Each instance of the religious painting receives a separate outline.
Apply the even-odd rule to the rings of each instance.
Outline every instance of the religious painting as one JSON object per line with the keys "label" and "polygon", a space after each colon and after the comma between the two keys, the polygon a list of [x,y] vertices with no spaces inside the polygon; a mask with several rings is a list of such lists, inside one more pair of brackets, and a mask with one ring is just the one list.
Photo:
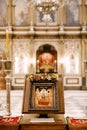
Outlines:
{"label": "religious painting", "polygon": [[75,52],[75,54],[68,54],[71,56],[67,57],[68,64],[66,64],[66,72],[70,74],[78,74],[79,63],[78,65],[79,61],[78,63],[78,56]]}
{"label": "religious painting", "polygon": [[[15,25],[20,26],[24,26],[28,25],[28,8],[27,3],[23,0],[17,0],[15,4],[16,5],[15,8]],[[19,7],[20,5],[20,9]]]}
{"label": "religious painting", "polygon": [[32,103],[33,107],[38,108],[45,107],[43,108],[48,107],[53,107],[54,101],[54,95],[53,97],[54,92],[53,85],[51,84],[39,84],[41,85],[37,84],[34,84],[34,87],[32,93],[33,97],[32,95]]}
{"label": "religious painting", "polygon": [[27,39],[22,40],[24,39],[19,40],[21,39],[16,39],[18,40],[13,40],[14,43],[13,48],[13,56],[14,62],[13,66],[14,74],[26,74],[28,72],[29,62],[29,44],[27,40]]}
{"label": "religious painting", "polygon": [[37,11],[37,25],[57,25],[57,13],[58,12],[54,13],[48,15],[44,15],[44,14],[40,12],[39,14]]}
{"label": "religious painting", "polygon": [[[31,113],[36,114],[34,113],[39,114],[47,114],[47,115],[52,113],[59,114],[57,113],[61,114],[64,113],[64,98],[63,89],[62,78],[61,80],[60,76],[58,80],[52,80],[54,79],[49,80],[49,79],[44,80],[46,79],[42,79],[34,80],[36,79],[31,80],[31,75],[27,74],[25,77],[25,84],[24,91],[23,102],[22,113],[31,114]],[[35,74],[34,76],[36,76]],[[42,78],[42,75],[41,76]]]}
{"label": "religious painting", "polygon": [[65,61],[63,65],[64,65],[64,72],[67,76],[68,73],[68,75],[72,75],[76,74],[74,75],[81,74],[81,47],[80,40],[75,40],[77,39],[69,40],[70,39],[66,40],[64,47],[64,55],[65,53],[64,57],[64,61]]}
{"label": "religious painting", "polygon": [[44,45],[39,47],[39,49],[37,51],[37,66],[36,64],[37,72],[45,73],[43,72],[57,72],[57,53],[54,47],[50,45],[46,44]]}
{"label": "religious painting", "polygon": [[58,110],[58,95],[57,97],[58,93],[58,90],[56,82],[51,82],[53,81],[47,82],[49,81],[42,81],[44,82],[40,81],[38,82],[34,81],[36,82],[31,82],[31,84],[29,90],[29,103],[28,110],[31,112],[35,110],[38,111],[38,110],[41,111],[47,110],[49,111],[53,111],[51,110],[55,111]]}
{"label": "religious painting", "polygon": [[7,12],[7,7],[6,0],[0,0],[0,26],[6,26],[7,22],[6,16]]}
{"label": "religious painting", "polygon": [[48,52],[46,52],[42,53],[40,56],[39,54],[39,58],[40,64],[39,62],[40,66],[40,71],[43,72],[50,72],[51,70],[51,73],[54,69],[54,59],[55,59],[53,55],[52,54]]}
{"label": "religious painting", "polygon": [[68,5],[67,3],[66,10],[66,25],[69,26],[78,26],[79,22],[79,11],[78,0],[70,0],[69,3]]}
{"label": "religious painting", "polygon": [[19,53],[20,54],[15,53],[15,59],[14,57],[15,61],[14,65],[15,69],[15,73],[17,73],[22,74],[27,73],[28,69],[28,62],[25,61],[28,61],[28,57],[26,56],[27,52],[26,54],[22,53],[23,54]]}

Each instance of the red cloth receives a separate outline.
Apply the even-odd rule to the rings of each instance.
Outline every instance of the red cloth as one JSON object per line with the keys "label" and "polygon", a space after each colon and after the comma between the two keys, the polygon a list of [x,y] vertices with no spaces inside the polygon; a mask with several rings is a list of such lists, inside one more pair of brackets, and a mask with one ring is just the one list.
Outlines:
{"label": "red cloth", "polygon": [[13,117],[8,116],[10,117],[1,117],[0,120],[0,124],[15,124],[19,123],[19,122],[21,118],[21,116]]}
{"label": "red cloth", "polygon": [[87,125],[87,119],[77,119],[70,117],[68,117],[69,124],[74,125]]}

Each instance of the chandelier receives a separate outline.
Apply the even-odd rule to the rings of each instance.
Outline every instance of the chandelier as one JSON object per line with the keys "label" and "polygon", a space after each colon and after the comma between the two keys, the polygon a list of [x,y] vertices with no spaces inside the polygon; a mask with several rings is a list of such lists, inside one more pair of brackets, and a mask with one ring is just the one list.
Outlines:
{"label": "chandelier", "polygon": [[35,6],[37,10],[38,11],[43,14],[43,20],[42,18],[43,21],[48,23],[52,21],[50,15],[56,12],[59,8],[64,6],[65,5],[70,1],[68,0],[35,0]]}

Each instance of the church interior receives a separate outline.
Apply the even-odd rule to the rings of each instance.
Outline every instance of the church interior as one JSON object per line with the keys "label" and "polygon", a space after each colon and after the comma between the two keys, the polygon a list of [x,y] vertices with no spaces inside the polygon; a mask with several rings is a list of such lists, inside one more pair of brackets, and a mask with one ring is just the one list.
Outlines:
{"label": "church interior", "polygon": [[36,130],[46,130],[50,128],[50,130],[87,130],[87,0],[0,0],[0,130]]}

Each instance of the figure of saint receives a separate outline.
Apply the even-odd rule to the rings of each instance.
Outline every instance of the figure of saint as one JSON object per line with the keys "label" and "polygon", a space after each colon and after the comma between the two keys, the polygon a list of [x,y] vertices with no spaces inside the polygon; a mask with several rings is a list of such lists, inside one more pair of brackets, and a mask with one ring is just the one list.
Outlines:
{"label": "figure of saint", "polygon": [[49,72],[51,69],[51,72],[54,68],[54,57],[51,53],[45,52],[46,53],[42,53],[39,57],[40,65],[40,70],[45,72]]}

